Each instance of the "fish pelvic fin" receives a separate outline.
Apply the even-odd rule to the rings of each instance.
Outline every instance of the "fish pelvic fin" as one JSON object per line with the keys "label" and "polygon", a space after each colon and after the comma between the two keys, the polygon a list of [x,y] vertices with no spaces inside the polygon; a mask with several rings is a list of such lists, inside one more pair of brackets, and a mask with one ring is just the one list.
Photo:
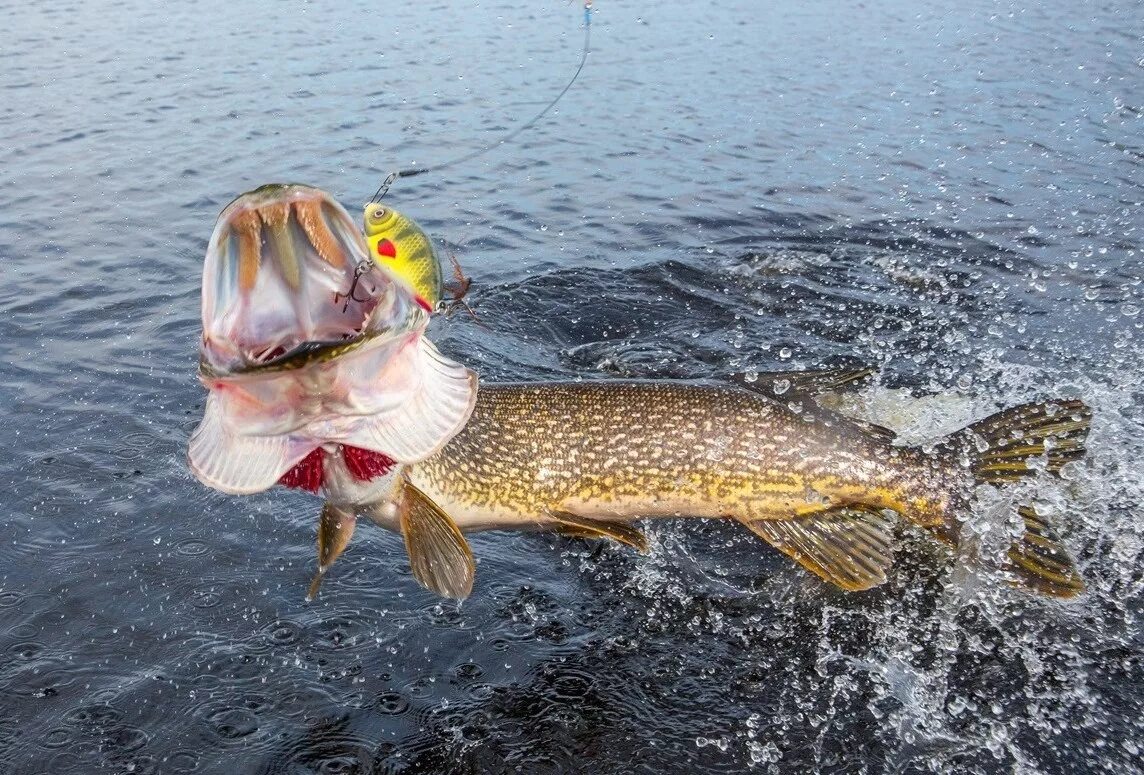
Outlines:
{"label": "fish pelvic fin", "polygon": [[335,506],[327,502],[323,507],[319,521],[317,536],[318,568],[307,593],[307,600],[316,599],[324,575],[349,544],[356,525],[356,517],[353,510]]}
{"label": "fish pelvic fin", "polygon": [[422,586],[443,596],[460,601],[468,597],[472,590],[475,576],[475,563],[469,544],[452,518],[418,488],[406,481],[403,485],[398,508],[398,516],[413,575]]}
{"label": "fish pelvic fin", "polygon": [[610,539],[633,548],[642,554],[648,553],[648,543],[646,535],[637,528],[625,523],[607,521],[585,517],[564,511],[548,512],[549,517],[557,522],[556,532],[573,537],[596,539]]}
{"label": "fish pelvic fin", "polygon": [[967,454],[973,475],[979,483],[1000,484],[1016,481],[1036,474],[1041,469],[1057,474],[1065,464],[1082,458],[1086,452],[1085,443],[1092,417],[1091,409],[1079,399],[1063,399],[1021,405],[1004,410],[972,424],[951,438],[955,450]]}
{"label": "fish pelvic fin", "polygon": [[819,577],[847,591],[863,591],[882,584],[886,579],[886,572],[893,561],[893,528],[896,520],[879,510],[859,506],[842,507],[811,516],[787,520],[740,520],[754,533]]}

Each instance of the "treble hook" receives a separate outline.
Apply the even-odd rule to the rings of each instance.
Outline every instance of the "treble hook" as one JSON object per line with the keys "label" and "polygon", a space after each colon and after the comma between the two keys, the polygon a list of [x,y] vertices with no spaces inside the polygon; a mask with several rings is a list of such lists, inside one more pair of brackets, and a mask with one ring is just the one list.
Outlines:
{"label": "treble hook", "polygon": [[356,297],[355,292],[361,277],[366,273],[372,270],[375,266],[374,262],[369,259],[364,259],[355,266],[353,279],[350,288],[346,294],[335,292],[335,303],[341,298],[345,298],[346,302],[343,306],[343,314],[348,310],[349,301],[352,300],[361,303],[369,301],[369,298],[359,299]]}
{"label": "treble hook", "polygon": [[448,254],[451,262],[454,277],[454,281],[444,283],[444,289],[452,293],[451,298],[441,299],[446,317],[450,317],[457,308],[463,308],[472,318],[475,322],[483,328],[488,328],[464,299],[470,289],[472,281],[471,277],[466,276],[454,252],[450,250]]}

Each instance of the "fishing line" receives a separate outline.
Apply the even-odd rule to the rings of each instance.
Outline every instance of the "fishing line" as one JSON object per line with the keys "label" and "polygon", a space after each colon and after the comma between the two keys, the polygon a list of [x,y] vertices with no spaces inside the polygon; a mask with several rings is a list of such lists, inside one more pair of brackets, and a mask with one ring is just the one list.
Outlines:
{"label": "fishing line", "polygon": [[532,127],[546,115],[572,87],[585,66],[590,49],[590,22],[592,10],[592,0],[584,0],[584,40],[581,58],[573,76],[563,88],[544,108],[528,121],[505,135],[495,142],[455,158],[433,166],[392,171],[385,177],[374,196],[370,199],[371,203],[379,202],[398,179],[416,176],[432,171],[437,171],[467,162],[511,141],[523,132]]}

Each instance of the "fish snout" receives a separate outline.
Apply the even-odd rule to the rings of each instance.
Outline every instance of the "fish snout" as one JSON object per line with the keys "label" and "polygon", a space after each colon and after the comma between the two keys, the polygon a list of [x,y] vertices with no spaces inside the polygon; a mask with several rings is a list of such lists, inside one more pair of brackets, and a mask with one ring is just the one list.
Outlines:
{"label": "fish snout", "polygon": [[[355,340],[380,323],[388,327],[409,316],[401,303],[393,303],[393,294],[401,292],[391,276],[377,267],[356,224],[344,208],[325,191],[299,184],[269,184],[237,197],[220,213],[209,244],[204,267],[202,305],[203,363],[220,374],[268,365],[310,343],[335,344]],[[378,310],[387,320],[375,320]]]}

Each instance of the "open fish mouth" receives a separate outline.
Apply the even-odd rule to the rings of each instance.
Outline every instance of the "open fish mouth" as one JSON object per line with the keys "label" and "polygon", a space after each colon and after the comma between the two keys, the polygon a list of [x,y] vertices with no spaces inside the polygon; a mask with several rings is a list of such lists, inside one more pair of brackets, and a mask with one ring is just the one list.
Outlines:
{"label": "open fish mouth", "polygon": [[369,258],[364,238],[346,211],[327,193],[307,186],[273,184],[243,194],[222,210],[207,248],[203,275],[200,377],[209,394],[203,418],[189,441],[188,463],[202,482],[227,493],[248,494],[270,488],[314,450],[340,444],[371,451],[403,464],[421,461],[440,449],[466,422],[475,401],[478,380],[474,372],[440,354],[424,334],[430,317],[406,282]]}
{"label": "open fish mouth", "polygon": [[389,331],[415,328],[419,314],[392,277],[370,260],[364,239],[346,210],[324,191],[303,185],[269,184],[237,197],[219,216],[207,250],[203,279],[202,318],[203,328],[202,365],[209,374],[228,374],[303,365],[384,328]]}

